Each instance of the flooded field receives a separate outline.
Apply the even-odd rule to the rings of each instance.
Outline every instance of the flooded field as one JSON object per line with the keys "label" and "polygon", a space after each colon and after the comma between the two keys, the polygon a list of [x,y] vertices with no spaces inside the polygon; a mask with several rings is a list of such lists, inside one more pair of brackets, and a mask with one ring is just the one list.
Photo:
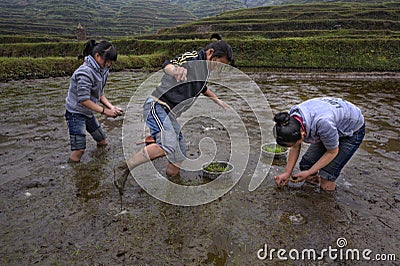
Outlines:
{"label": "flooded field", "polygon": [[[400,73],[280,73],[247,71],[248,75],[259,85],[273,112],[288,110],[291,106],[309,98],[321,96],[342,97],[358,105],[365,116],[367,132],[361,147],[342,172],[335,193],[322,192],[315,186],[307,184],[300,189],[277,189],[271,177],[284,170],[284,162],[278,160],[263,174],[267,177],[256,190],[249,192],[248,182],[259,160],[260,141],[258,132],[250,133],[250,155],[244,177],[224,196],[207,204],[189,207],[176,206],[157,200],[142,189],[134,179],[130,178],[121,204],[118,193],[112,184],[113,166],[124,160],[122,132],[124,118],[97,117],[108,137],[108,146],[99,149],[89,135],[87,149],[80,164],[72,165],[66,163],[69,153],[69,138],[64,116],[64,104],[70,78],[56,78],[40,80],[26,80],[0,83],[1,102],[0,147],[0,265],[263,265],[272,261],[272,265],[366,265],[361,252],[369,248],[370,265],[397,265],[400,258],[400,141]],[[217,157],[223,159],[232,144],[220,124],[199,118],[184,125],[183,133],[187,141],[189,156],[198,157],[198,145],[204,137],[214,138],[218,150]],[[105,93],[112,103],[125,109],[137,89],[152,73],[141,71],[111,73]],[[228,90],[215,86],[216,93],[242,116],[247,127],[256,129],[253,116],[244,103]],[[277,255],[280,248],[287,251],[283,256],[288,257],[291,250],[315,250],[315,256],[308,259],[284,260]],[[175,182],[186,185],[206,183],[200,175],[183,172]],[[360,261],[345,257],[347,249],[360,250]],[[337,257],[329,257],[324,249],[335,248]],[[165,159],[155,162],[161,173],[165,165]],[[378,257],[393,260],[384,262],[378,261]],[[258,100],[256,94],[248,103]]]}

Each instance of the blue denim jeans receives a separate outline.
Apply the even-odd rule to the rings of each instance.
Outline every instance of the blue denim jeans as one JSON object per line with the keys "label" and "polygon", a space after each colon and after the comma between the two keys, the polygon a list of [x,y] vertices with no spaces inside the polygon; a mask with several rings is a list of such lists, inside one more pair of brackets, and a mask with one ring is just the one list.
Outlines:
{"label": "blue denim jeans", "polygon": [[69,131],[70,139],[71,151],[77,150],[86,149],[86,131],[90,133],[93,138],[96,142],[100,142],[106,138],[105,134],[98,122],[94,116],[90,117],[81,114],[71,113],[68,111],[66,111],[65,116]]}
{"label": "blue denim jeans", "polygon": [[186,153],[185,144],[182,133],[181,134],[180,126],[174,115],[169,111],[167,107],[154,101],[150,97],[145,103],[143,107],[144,111],[143,112],[144,120],[149,128],[150,129],[150,133],[157,143],[166,153],[168,161],[172,163],[176,163],[181,162],[186,159]]}
{"label": "blue denim jeans", "polygon": [[[365,124],[350,137],[343,137],[339,138],[339,151],[337,156],[326,166],[318,171],[318,175],[326,180],[331,181],[335,181],[339,176],[341,171],[346,164],[354,154],[359,147],[365,135]],[[322,143],[322,142],[311,144],[299,163],[301,172],[302,171],[310,169],[322,156],[326,151],[326,149]]]}

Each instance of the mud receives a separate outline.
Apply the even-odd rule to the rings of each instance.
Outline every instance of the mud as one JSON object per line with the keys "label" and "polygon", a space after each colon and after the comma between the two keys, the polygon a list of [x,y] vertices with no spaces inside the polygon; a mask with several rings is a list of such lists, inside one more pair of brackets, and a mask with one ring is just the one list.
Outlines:
{"label": "mud", "polygon": [[[228,194],[208,204],[194,207],[173,206],[157,200],[140,188],[131,177],[121,204],[117,191],[112,184],[113,166],[123,160],[121,137],[122,116],[115,119],[98,117],[108,137],[108,146],[99,149],[89,135],[87,149],[81,164],[66,164],[69,153],[68,135],[64,115],[64,103],[68,86],[68,78],[17,81],[0,84],[1,99],[0,158],[0,265],[262,265],[272,261],[268,258],[262,261],[257,256],[257,252],[267,244],[269,249],[315,249],[318,256],[327,247],[337,248],[337,238],[347,239],[346,249],[371,249],[372,254],[396,254],[398,264],[400,245],[399,228],[400,216],[400,145],[399,140],[400,126],[399,73],[290,73],[248,72],[265,94],[274,112],[286,110],[292,105],[309,98],[326,95],[346,98],[360,107],[365,115],[367,134],[361,147],[343,171],[334,193],[323,192],[316,186],[305,184],[301,189],[276,189],[272,177],[284,170],[284,161],[275,162],[261,186],[251,193],[247,189],[248,183],[240,181]],[[110,76],[106,91],[111,103],[125,108],[136,88],[151,74],[139,71],[114,73]],[[225,159],[229,137],[218,124],[212,125],[217,130],[206,130],[210,123],[200,120],[186,126],[182,132],[190,143],[188,156],[198,157],[197,145],[202,137],[211,134],[222,151],[218,156]],[[272,265],[329,265],[333,264],[366,265],[365,261],[324,258],[320,260],[280,261],[275,252]],[[208,181],[199,175],[183,173],[175,182],[185,184],[200,184]],[[258,158],[255,154],[261,144],[256,141],[252,144],[249,166],[245,174],[249,176]],[[240,109],[241,105],[225,91],[216,92],[229,104]],[[372,261],[370,265],[396,265],[396,262],[384,262]],[[156,163],[162,172],[166,162],[160,160]],[[251,114],[246,122],[251,126]]]}

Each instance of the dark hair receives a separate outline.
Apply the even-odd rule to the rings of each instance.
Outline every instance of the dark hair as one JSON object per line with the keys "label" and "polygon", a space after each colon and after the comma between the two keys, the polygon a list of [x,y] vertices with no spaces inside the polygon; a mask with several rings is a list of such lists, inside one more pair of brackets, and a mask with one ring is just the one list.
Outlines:
{"label": "dark hair", "polygon": [[288,146],[288,144],[297,142],[301,137],[301,131],[300,133],[301,126],[300,122],[294,118],[295,117],[290,116],[288,112],[279,112],[274,117],[275,124],[273,130],[274,135],[276,139],[277,144],[281,146]]}
{"label": "dark hair", "polygon": [[115,61],[117,60],[117,51],[116,49],[110,42],[106,41],[102,41],[98,43],[94,40],[91,40],[87,41],[81,55],[78,56],[79,59],[84,57],[90,55],[94,57],[97,52],[101,56],[106,60]]}
{"label": "dark hair", "polygon": [[234,62],[233,53],[231,46],[224,41],[223,42],[222,37],[221,35],[217,33],[213,33],[210,38],[211,39],[218,39],[207,46],[202,50],[206,51],[210,49],[214,50],[213,54],[211,58],[216,57],[220,58],[222,57],[226,57],[226,58],[233,66]]}

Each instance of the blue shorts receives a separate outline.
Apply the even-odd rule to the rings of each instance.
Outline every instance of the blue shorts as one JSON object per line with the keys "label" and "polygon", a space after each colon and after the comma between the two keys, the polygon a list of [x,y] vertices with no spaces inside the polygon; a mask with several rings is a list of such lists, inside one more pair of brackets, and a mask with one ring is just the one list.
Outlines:
{"label": "blue shorts", "polygon": [[[349,137],[339,137],[339,151],[336,157],[329,164],[318,171],[318,175],[322,178],[329,181],[335,181],[339,176],[341,171],[346,164],[351,158],[359,147],[365,135],[365,123],[358,131],[354,132],[353,136]],[[322,156],[326,151],[326,149],[322,142],[311,144],[299,163],[300,170],[307,170],[311,168]]]}
{"label": "blue shorts", "polygon": [[168,161],[172,163],[176,163],[181,162],[186,159],[186,152],[184,139],[182,134],[180,130],[180,126],[175,116],[171,113],[167,107],[154,101],[150,98],[148,98],[143,107],[143,114],[144,120],[149,128],[150,129],[150,133],[157,143],[166,153]]}
{"label": "blue shorts", "polygon": [[72,113],[66,110],[65,116],[67,123],[69,131],[71,148],[71,151],[78,150],[86,149],[86,131],[90,133],[93,138],[96,142],[100,142],[106,138],[105,134],[98,122],[94,116],[90,117],[80,114]]}

